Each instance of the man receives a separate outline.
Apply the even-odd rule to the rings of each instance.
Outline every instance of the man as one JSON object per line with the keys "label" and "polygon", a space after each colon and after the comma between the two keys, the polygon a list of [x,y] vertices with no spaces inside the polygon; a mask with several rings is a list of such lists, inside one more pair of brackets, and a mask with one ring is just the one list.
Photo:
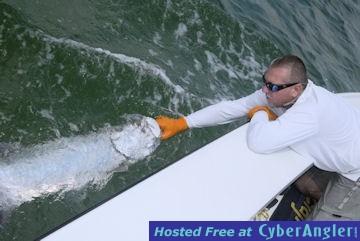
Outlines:
{"label": "man", "polygon": [[247,140],[249,148],[258,153],[271,153],[289,147],[314,162],[315,167],[306,172],[296,183],[301,191],[319,200],[309,219],[316,220],[360,220],[360,111],[347,103],[340,97],[316,85],[312,81],[308,80],[305,66],[302,60],[295,56],[285,56],[274,60],[270,65],[263,77],[264,85],[261,90],[256,91],[248,96],[232,101],[226,101],[210,106],[184,117],[176,119],[165,117],[159,117],[157,121],[162,131],[162,138],[166,139],[181,131],[191,128],[197,128],[221,124],[233,121],[248,114],[250,121],[247,133]]}

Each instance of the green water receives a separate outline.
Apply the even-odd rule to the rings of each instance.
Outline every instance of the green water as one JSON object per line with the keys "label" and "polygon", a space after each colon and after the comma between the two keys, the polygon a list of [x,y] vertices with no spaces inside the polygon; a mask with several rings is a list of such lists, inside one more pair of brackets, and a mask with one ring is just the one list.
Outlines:
{"label": "green water", "polygon": [[[218,101],[242,97],[261,87],[261,76],[272,59],[281,55],[291,53],[304,58],[312,81],[335,92],[360,91],[359,45],[360,31],[357,26],[360,21],[360,5],[355,1],[197,1],[146,0],[124,1],[101,0],[61,1],[57,0],[35,1],[8,0],[0,2],[0,140],[1,146],[0,163],[4,164],[8,155],[23,148],[63,138],[85,135],[95,132],[104,127],[121,124],[126,114],[139,114],[151,117],[162,115],[178,116],[187,114]],[[92,183],[65,193],[49,193],[14,206],[6,201],[6,193],[1,192],[4,183],[0,183],[0,194],[3,224],[0,230],[0,240],[33,240],[96,204],[121,191],[243,123],[245,119],[229,125],[188,131],[162,143],[154,153],[143,160],[129,166],[127,171],[115,172],[106,184]]]}

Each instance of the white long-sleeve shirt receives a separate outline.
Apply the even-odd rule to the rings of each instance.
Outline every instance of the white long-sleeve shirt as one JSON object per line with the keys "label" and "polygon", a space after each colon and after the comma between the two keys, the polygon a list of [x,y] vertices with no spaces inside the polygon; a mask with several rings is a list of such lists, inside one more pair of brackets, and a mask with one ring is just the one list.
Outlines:
{"label": "white long-sleeve shirt", "polygon": [[[258,153],[271,153],[289,147],[305,157],[313,161],[314,165],[324,170],[331,171],[339,173],[348,178],[355,181],[360,177],[360,110],[344,101],[341,97],[334,94],[315,84],[310,79],[307,87],[292,107],[286,110],[285,108],[271,108],[279,117],[274,121],[269,121],[266,112],[262,111],[256,112],[249,124],[247,135],[247,139],[249,148]],[[185,117],[189,128],[193,128],[210,126],[227,123],[235,120],[248,114],[249,110],[254,107],[262,105],[268,105],[265,94],[259,90],[248,96],[234,101],[225,101],[218,104],[207,107]]]}

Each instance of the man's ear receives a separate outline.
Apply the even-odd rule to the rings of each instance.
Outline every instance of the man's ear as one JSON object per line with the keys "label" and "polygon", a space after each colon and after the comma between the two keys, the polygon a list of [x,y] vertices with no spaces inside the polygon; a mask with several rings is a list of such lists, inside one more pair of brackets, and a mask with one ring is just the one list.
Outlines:
{"label": "man's ear", "polygon": [[293,98],[298,97],[301,93],[303,90],[303,88],[301,84],[297,84],[297,86],[296,84],[292,90],[292,94],[291,92]]}

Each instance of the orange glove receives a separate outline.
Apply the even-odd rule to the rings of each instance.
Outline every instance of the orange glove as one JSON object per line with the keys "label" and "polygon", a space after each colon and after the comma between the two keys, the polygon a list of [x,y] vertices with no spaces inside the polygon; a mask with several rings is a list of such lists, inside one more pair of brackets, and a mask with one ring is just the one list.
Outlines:
{"label": "orange glove", "polygon": [[184,117],[181,117],[177,119],[161,116],[155,120],[157,121],[157,122],[159,126],[162,131],[161,138],[163,139],[167,139],[184,130],[188,129],[188,126],[186,121]]}
{"label": "orange glove", "polygon": [[257,111],[266,111],[268,115],[269,120],[275,120],[277,119],[277,115],[271,111],[268,107],[264,106],[260,106],[253,108],[249,111],[248,116],[249,121],[254,115]]}

